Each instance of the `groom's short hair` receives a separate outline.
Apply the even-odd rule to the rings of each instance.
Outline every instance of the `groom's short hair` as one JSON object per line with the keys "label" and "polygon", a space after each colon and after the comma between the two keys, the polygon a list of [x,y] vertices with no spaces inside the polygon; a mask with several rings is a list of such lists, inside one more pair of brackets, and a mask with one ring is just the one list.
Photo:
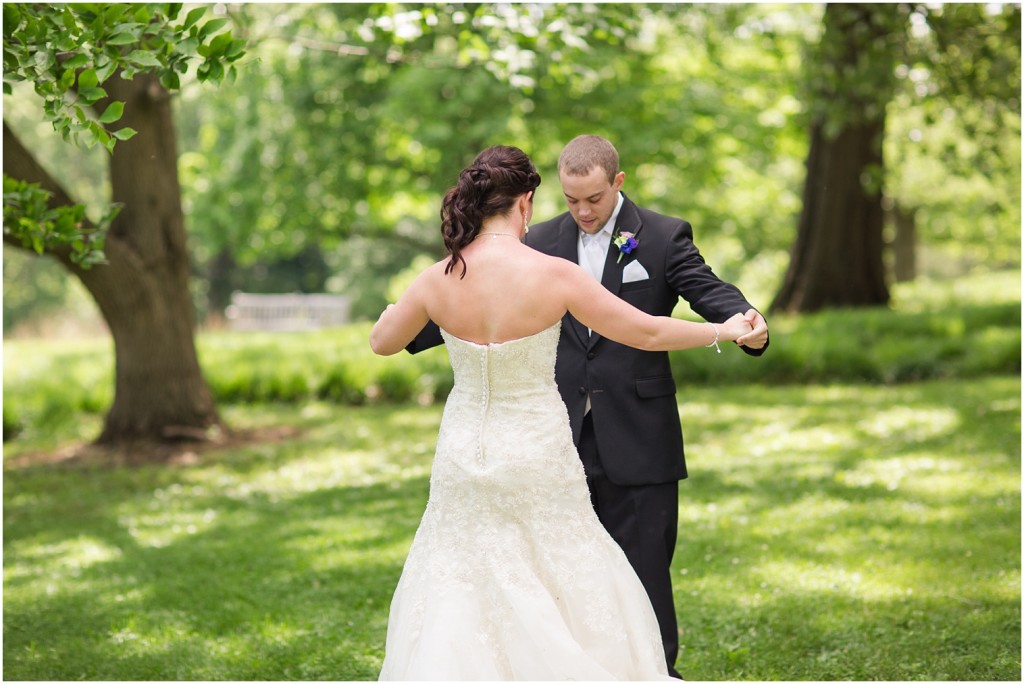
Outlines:
{"label": "groom's short hair", "polygon": [[566,145],[560,155],[558,162],[558,173],[573,176],[587,176],[594,167],[601,167],[606,173],[611,184],[615,177],[619,171],[619,159],[617,151],[613,144],[601,136],[588,134],[577,136]]}

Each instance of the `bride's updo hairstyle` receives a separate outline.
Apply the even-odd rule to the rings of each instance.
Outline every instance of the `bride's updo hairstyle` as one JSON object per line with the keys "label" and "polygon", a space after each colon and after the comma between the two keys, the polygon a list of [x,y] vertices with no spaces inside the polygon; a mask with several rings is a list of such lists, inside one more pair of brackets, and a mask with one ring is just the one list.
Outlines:
{"label": "bride's updo hairstyle", "polygon": [[445,276],[454,269],[458,262],[462,261],[462,279],[466,272],[466,262],[461,252],[477,235],[485,219],[507,214],[519,196],[532,191],[540,184],[541,178],[528,156],[517,147],[500,145],[487,148],[478,155],[472,164],[461,172],[457,184],[448,190],[443,200],[440,212],[441,220],[441,230],[446,250],[452,256],[445,269]]}

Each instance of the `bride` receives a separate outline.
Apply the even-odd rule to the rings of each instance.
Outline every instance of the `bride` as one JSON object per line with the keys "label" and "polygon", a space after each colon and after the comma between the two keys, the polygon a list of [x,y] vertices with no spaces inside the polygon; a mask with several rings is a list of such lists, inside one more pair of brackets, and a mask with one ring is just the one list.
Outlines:
{"label": "bride", "polygon": [[431,319],[440,326],[456,379],[444,409],[431,476],[429,500],[391,603],[382,680],[646,680],[667,678],[658,624],[645,591],[622,551],[601,525],[591,505],[584,472],[572,441],[567,414],[554,381],[554,364],[561,319],[567,312],[596,332],[615,341],[646,350],[689,349],[738,338],[752,329],[740,314],[719,325],[648,316],[610,293],[575,263],[538,252],[520,242],[531,218],[533,194],[541,179],[527,155],[515,147],[495,146],[482,151],[443,198],[441,231],[449,257],[421,272],[400,299],[383,312],[369,336],[373,351],[384,356],[400,352]]}

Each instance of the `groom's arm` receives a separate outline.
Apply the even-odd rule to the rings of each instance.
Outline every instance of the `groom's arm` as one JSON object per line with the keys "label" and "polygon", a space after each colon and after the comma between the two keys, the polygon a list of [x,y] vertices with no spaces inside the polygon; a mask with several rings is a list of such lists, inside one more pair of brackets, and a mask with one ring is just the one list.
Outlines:
{"label": "groom's arm", "polygon": [[[754,309],[737,287],[718,278],[706,263],[693,242],[692,228],[688,222],[680,221],[673,232],[667,248],[666,269],[666,279],[677,294],[685,299],[693,310],[708,321],[720,322],[737,313],[746,314]],[[764,345],[758,348],[740,345],[741,350],[752,356],[762,356],[768,347],[767,323],[763,323]]]}
{"label": "groom's arm", "polygon": [[405,347],[406,351],[413,354],[444,344],[438,325],[430,320],[423,329],[413,340],[410,344]]}

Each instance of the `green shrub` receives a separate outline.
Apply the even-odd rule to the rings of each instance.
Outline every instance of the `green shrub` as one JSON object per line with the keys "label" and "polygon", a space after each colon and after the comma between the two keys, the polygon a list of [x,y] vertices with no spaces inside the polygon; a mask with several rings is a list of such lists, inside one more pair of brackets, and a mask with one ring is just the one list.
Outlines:
{"label": "green shrub", "polygon": [[416,394],[419,374],[413,369],[398,367],[391,367],[383,370],[377,377],[373,387],[378,389],[380,399],[399,402],[410,401]]}
{"label": "green shrub", "polygon": [[[863,382],[888,384],[923,380],[1021,373],[1021,318],[1018,273],[1000,273],[945,283],[923,283],[894,287],[894,308],[832,310],[804,316],[769,316],[771,347],[761,358],[752,358],[729,344],[722,344],[723,354],[701,348],[671,353],[674,375],[680,388],[697,385]],[[201,365],[216,401],[223,404],[276,402],[296,404],[319,399],[345,405],[361,405],[372,402],[442,402],[452,387],[453,377],[445,349],[438,348],[416,355],[375,356],[368,347],[369,323],[357,323],[341,328],[305,333],[201,333],[197,340]],[[55,430],[81,412],[100,416],[113,401],[112,351],[108,339],[70,342],[8,341],[4,372],[4,439],[16,434]]]}
{"label": "green shrub", "polygon": [[21,420],[14,410],[5,403],[3,406],[3,441],[5,442],[16,437],[22,431],[23,427]]}
{"label": "green shrub", "polygon": [[338,365],[330,369],[316,388],[316,397],[320,399],[347,405],[363,405],[366,401],[366,394],[363,387],[356,376],[344,365]]}
{"label": "green shrub", "polygon": [[934,379],[1020,373],[1021,319],[1019,302],[980,306],[968,304],[939,311],[908,312],[886,309],[847,309],[800,316],[769,316],[770,348],[761,358],[753,358],[729,345],[723,345],[723,354],[701,349],[671,352],[674,375],[679,385],[699,383],[733,384],[738,383],[849,382],[894,383]]}

